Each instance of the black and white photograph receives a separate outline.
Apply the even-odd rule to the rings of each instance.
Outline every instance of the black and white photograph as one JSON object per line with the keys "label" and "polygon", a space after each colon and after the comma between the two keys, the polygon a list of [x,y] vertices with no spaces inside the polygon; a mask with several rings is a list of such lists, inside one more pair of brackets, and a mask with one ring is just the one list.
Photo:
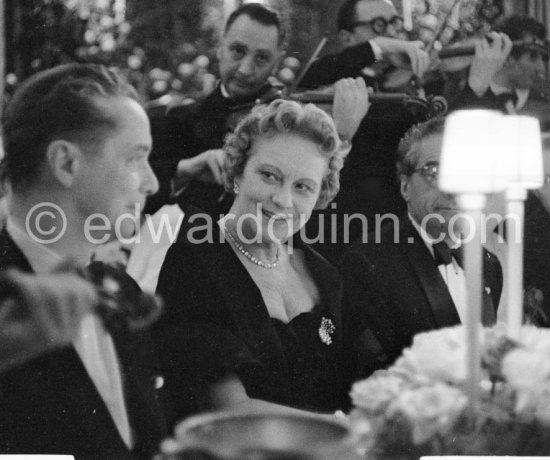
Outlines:
{"label": "black and white photograph", "polygon": [[550,457],[550,1],[533,0],[0,0],[0,459],[87,460],[416,460],[446,456],[477,458]]}

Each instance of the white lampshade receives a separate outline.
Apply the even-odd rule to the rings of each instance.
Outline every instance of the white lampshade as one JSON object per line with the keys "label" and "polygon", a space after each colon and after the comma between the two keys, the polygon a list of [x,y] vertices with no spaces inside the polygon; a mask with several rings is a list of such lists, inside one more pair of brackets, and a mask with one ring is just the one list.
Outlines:
{"label": "white lampshade", "polygon": [[490,193],[502,191],[506,188],[507,179],[506,168],[501,157],[505,142],[500,134],[504,116],[498,112],[485,110],[464,110],[455,112],[448,116],[445,123],[439,173],[439,186],[441,190],[451,193]]}
{"label": "white lampshade", "polygon": [[508,186],[517,186],[527,189],[535,189],[541,187],[544,181],[544,174],[542,150],[542,140],[539,120],[533,117],[516,115],[511,116],[503,116],[503,134],[506,141],[502,159],[509,163],[504,167],[509,173],[508,182]]}
{"label": "white lampshade", "polygon": [[537,188],[543,184],[544,177],[540,126],[537,119],[525,116],[505,115],[498,112],[482,110],[466,110],[452,113],[446,120],[439,176],[439,185],[442,190],[451,193],[490,193],[502,191],[510,187]]}

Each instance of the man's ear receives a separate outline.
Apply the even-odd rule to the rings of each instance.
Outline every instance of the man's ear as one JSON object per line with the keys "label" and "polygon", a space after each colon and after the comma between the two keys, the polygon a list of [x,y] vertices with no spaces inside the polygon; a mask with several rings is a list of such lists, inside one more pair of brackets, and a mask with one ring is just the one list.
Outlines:
{"label": "man's ear", "polygon": [[410,199],[410,176],[404,175],[406,174],[401,174],[400,177],[400,191],[402,196],[404,200],[408,203]]}
{"label": "man's ear", "polygon": [[58,139],[51,142],[47,147],[46,156],[47,164],[51,174],[63,187],[68,188],[72,186],[75,176],[81,167],[82,153],[81,149],[75,144],[66,140]]}
{"label": "man's ear", "polygon": [[340,41],[342,47],[344,48],[355,45],[355,40],[353,35],[351,31],[345,30],[340,30],[338,33],[338,37]]}

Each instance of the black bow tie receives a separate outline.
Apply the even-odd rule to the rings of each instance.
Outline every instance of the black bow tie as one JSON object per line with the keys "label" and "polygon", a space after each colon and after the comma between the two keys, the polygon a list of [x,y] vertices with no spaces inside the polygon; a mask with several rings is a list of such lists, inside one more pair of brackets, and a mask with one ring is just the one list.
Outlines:
{"label": "black bow tie", "polygon": [[462,246],[455,249],[451,249],[445,242],[439,242],[432,245],[434,252],[435,261],[436,265],[447,265],[451,263],[453,257],[461,268],[463,268],[463,257]]}

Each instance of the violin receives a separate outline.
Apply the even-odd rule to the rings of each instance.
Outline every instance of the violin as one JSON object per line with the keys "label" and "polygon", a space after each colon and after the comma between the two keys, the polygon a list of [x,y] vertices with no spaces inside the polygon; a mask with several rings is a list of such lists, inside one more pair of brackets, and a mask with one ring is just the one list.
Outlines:
{"label": "violin", "polygon": [[285,98],[285,87],[282,85],[273,85],[269,88],[259,97],[255,99],[253,98],[244,102],[236,102],[229,107],[229,114],[226,119],[225,124],[225,128],[227,132],[233,132],[240,121],[243,118],[256,106],[271,103],[274,99]]}
{"label": "violin", "polygon": [[[334,89],[332,85],[325,88],[292,93],[287,95],[284,88],[274,86],[261,97],[245,103],[240,104],[236,104],[231,108],[232,112],[227,121],[226,125],[229,130],[233,130],[241,119],[249,113],[253,107],[269,103],[276,99],[282,99],[291,100],[302,103],[312,103],[327,111],[325,112],[331,113],[334,96]],[[432,96],[424,97],[403,93],[374,92],[369,95],[369,103],[374,104],[383,104],[389,106],[403,106],[418,121],[425,121],[439,115],[443,115],[447,112],[448,106],[446,99],[441,96]]]}
{"label": "violin", "polygon": [[[438,51],[432,50],[432,58],[433,64],[420,81],[412,73],[412,71],[404,66],[398,67],[391,63],[386,63],[382,72],[375,72],[380,86],[389,91],[393,91],[411,84],[413,88],[419,87],[444,75],[462,71],[466,69],[471,65],[475,52],[475,37],[470,38],[471,43],[462,43],[446,47]],[[513,49],[523,49],[528,51],[541,53],[546,60],[549,54],[549,48],[547,43],[535,38],[526,40],[516,40],[512,42]]]}
{"label": "violin", "polygon": [[[392,93],[377,92],[369,94],[369,103],[376,104],[384,104],[388,106],[397,105],[405,107],[414,117],[418,121],[425,121],[436,116],[443,115],[447,112],[448,107],[447,102],[442,96],[429,96],[427,98],[404,93]],[[330,87],[328,90],[312,90],[294,94],[290,98],[302,103],[313,103],[320,106],[329,112],[333,102],[334,97],[334,93]]]}

